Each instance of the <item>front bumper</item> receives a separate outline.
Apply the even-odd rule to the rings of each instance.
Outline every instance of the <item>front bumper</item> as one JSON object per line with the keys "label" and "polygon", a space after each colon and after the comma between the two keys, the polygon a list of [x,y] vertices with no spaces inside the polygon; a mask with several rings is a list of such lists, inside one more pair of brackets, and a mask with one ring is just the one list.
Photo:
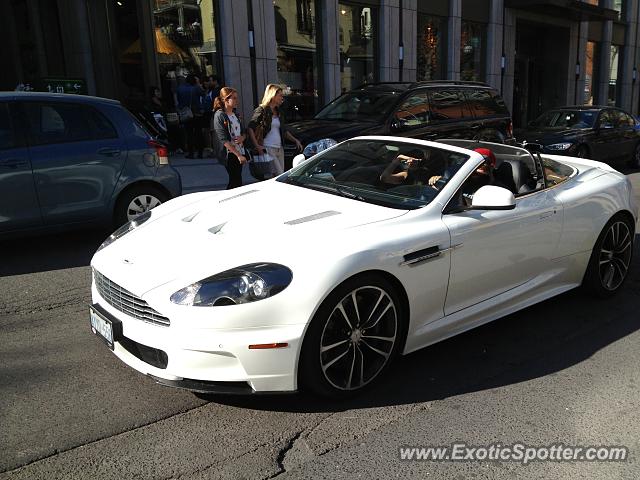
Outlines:
{"label": "front bumper", "polygon": [[[125,364],[165,385],[198,392],[234,394],[276,392],[293,392],[298,388],[296,379],[298,356],[306,324],[226,329],[200,328],[185,328],[183,320],[173,318],[170,326],[149,323],[129,316],[113,307],[100,296],[93,282],[92,287],[92,302],[98,305],[102,314],[122,322],[122,334],[114,343],[113,353]],[[287,347],[268,349],[249,349],[249,345],[287,343]]]}

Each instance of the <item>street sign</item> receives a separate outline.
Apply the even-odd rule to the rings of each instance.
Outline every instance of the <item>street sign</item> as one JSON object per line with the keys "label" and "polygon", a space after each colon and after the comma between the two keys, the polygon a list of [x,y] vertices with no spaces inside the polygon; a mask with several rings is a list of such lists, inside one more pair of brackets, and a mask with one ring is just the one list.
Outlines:
{"label": "street sign", "polygon": [[41,89],[47,92],[54,93],[83,94],[87,95],[86,80],[75,78],[53,78],[49,77],[47,78],[43,78],[41,83],[42,87]]}

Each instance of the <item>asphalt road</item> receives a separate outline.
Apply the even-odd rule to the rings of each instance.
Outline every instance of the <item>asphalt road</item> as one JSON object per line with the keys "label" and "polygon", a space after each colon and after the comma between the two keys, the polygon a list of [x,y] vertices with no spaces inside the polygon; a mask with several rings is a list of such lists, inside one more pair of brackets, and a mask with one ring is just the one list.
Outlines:
{"label": "asphalt road", "polygon": [[[0,479],[104,479],[312,478],[563,478],[640,479],[640,360],[637,353],[640,342],[640,235],[636,236],[635,256],[627,285],[615,298],[602,302],[573,291],[401,359],[382,383],[365,396],[344,403],[330,403],[300,395],[257,397],[217,397],[209,403],[187,392],[162,387],[125,366],[89,331],[87,306],[90,301],[90,257],[107,232],[76,232],[66,235],[0,242]],[[536,462],[529,464],[489,461],[445,462],[400,462],[398,447],[447,445],[461,441],[471,445],[526,443],[532,445],[625,445],[631,452],[627,462]]]}

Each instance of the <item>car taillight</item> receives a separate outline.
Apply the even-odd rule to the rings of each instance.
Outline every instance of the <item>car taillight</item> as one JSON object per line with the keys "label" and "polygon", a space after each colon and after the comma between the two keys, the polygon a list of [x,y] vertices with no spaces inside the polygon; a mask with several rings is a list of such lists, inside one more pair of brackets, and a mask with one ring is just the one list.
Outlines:
{"label": "car taillight", "polygon": [[513,138],[513,124],[511,119],[509,119],[507,123],[506,130],[507,135],[509,138]]}
{"label": "car taillight", "polygon": [[169,155],[168,148],[161,143],[154,140],[149,140],[148,145],[154,149],[158,158],[159,165],[169,165]]}

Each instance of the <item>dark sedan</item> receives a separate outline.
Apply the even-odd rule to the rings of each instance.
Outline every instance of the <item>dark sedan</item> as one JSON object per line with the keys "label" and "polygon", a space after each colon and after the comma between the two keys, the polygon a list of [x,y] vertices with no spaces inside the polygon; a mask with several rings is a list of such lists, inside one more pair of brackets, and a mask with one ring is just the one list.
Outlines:
{"label": "dark sedan", "polygon": [[588,158],[610,163],[626,161],[636,168],[640,167],[640,129],[637,121],[629,114],[617,108],[602,106],[573,106],[549,110],[528,124],[527,128],[516,132],[516,139],[531,150],[536,150],[546,153]]}

